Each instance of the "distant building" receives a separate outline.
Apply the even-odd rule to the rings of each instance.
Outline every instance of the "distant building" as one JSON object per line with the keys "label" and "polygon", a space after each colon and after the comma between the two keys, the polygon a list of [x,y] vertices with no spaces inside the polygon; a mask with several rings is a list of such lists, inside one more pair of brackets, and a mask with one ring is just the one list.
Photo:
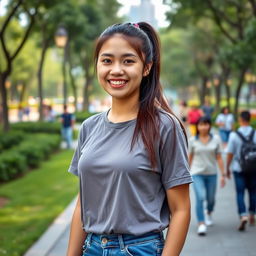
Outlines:
{"label": "distant building", "polygon": [[143,21],[150,23],[156,30],[158,27],[157,21],[155,17],[155,7],[151,2],[151,0],[141,0],[141,1],[140,5],[135,6],[131,6],[130,10],[128,14],[129,20],[130,22],[134,23],[138,22]]}

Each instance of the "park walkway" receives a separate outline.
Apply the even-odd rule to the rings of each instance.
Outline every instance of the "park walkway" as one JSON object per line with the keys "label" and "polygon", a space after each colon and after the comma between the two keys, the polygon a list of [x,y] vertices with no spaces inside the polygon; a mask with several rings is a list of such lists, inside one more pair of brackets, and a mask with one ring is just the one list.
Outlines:
{"label": "park walkway", "polygon": [[[248,227],[245,232],[238,232],[236,229],[238,222],[238,218],[236,213],[236,209],[233,180],[231,180],[224,189],[218,188],[216,209],[214,215],[214,226],[208,228],[208,234],[204,237],[200,237],[196,234],[197,226],[194,210],[194,194],[191,186],[192,215],[191,224],[186,243],[181,256],[256,256],[256,227]],[[66,210],[53,224],[25,255],[26,256],[65,256],[68,241],[70,220],[75,203],[75,199]]]}

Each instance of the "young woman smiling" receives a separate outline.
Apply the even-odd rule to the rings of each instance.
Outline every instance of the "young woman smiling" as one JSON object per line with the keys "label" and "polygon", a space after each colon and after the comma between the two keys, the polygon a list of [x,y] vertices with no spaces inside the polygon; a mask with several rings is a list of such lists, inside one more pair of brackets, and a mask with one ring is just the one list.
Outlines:
{"label": "young woman smiling", "polygon": [[[183,248],[190,220],[189,184],[192,180],[189,171],[187,155],[187,144],[184,129],[179,120],[173,115],[164,98],[159,80],[160,70],[160,56],[159,41],[156,33],[150,25],[144,22],[136,24],[127,23],[114,25],[106,29],[100,36],[97,42],[95,52],[95,62],[98,80],[102,87],[112,98],[112,106],[108,111],[95,115],[84,121],[81,127],[77,148],[68,171],[80,177],[80,191],[79,196],[72,220],[67,256],[73,256],[133,255],[140,256],[158,255],[167,256],[178,256]],[[168,227],[166,240],[164,240],[163,230]]]}

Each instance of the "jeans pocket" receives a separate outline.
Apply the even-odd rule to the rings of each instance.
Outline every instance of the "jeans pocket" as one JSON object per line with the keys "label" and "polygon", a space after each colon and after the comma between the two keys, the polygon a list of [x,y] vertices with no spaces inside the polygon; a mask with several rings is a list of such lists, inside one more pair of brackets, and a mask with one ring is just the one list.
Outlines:
{"label": "jeans pocket", "polygon": [[[149,256],[158,255],[157,252],[156,241],[154,240],[150,240],[152,241],[148,241],[131,244],[126,246],[125,248],[125,252],[127,256],[134,256],[138,255]],[[158,243],[158,240],[157,241]]]}

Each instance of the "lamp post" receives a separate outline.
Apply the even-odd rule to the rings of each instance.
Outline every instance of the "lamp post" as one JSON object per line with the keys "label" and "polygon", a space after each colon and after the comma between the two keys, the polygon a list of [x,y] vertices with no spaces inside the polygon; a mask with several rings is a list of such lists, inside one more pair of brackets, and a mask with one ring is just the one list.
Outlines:
{"label": "lamp post", "polygon": [[67,103],[67,91],[66,74],[66,66],[67,52],[68,38],[68,34],[66,30],[63,26],[60,26],[57,30],[55,34],[55,42],[57,46],[57,47],[62,48],[64,49],[64,53],[62,66],[63,80],[63,102],[65,106]]}

